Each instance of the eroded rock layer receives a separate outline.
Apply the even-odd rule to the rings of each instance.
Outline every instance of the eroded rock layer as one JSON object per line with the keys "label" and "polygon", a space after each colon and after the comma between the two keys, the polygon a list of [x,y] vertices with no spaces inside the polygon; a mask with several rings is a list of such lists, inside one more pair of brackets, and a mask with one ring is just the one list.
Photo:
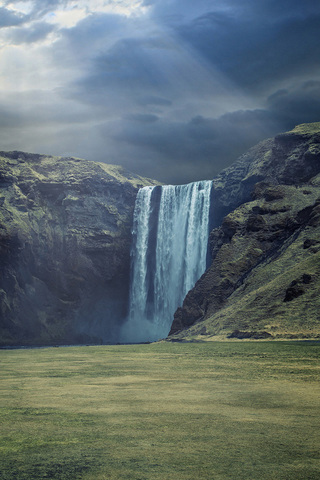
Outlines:
{"label": "eroded rock layer", "polygon": [[117,341],[119,329],[126,316],[129,283],[131,230],[133,210],[138,187],[156,183],[133,175],[119,167],[77,159],[52,157],[16,152],[0,152],[0,333],[1,345],[24,345],[96,342],[113,343]]}

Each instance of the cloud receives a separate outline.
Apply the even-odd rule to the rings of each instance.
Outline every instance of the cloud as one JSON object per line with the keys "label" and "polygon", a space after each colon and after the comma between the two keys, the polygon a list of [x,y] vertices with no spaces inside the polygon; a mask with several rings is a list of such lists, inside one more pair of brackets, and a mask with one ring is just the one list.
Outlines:
{"label": "cloud", "polygon": [[[158,178],[166,182],[180,183],[207,178],[211,178],[251,146],[263,139],[275,134],[279,131],[279,122],[266,110],[249,110],[229,113],[217,118],[205,118],[198,115],[187,122],[171,122],[158,120],[144,123],[143,130],[135,117],[128,118],[119,125],[119,130],[114,135],[119,144],[124,143],[129,144],[131,154],[129,158],[122,161],[129,170],[134,166],[139,173],[145,171],[147,176]],[[157,160],[146,165],[145,158],[146,154],[150,158],[154,158]]]}
{"label": "cloud", "polygon": [[[203,116],[213,110],[216,115],[226,112],[231,104],[233,109],[244,105],[236,86],[211,65],[182,44],[174,35],[170,35],[167,31],[144,22],[127,19],[112,21],[113,17],[109,15],[102,16],[91,16],[66,33],[60,44],[70,46],[66,49],[61,47],[62,54],[74,48],[82,53],[82,62],[85,62],[85,71],[69,89],[69,95],[93,105],[102,104],[111,111],[117,111],[122,117],[134,112],[129,111],[140,106],[143,114],[157,114],[161,111],[176,118],[191,118],[196,108]],[[82,43],[92,29],[95,33],[91,45],[103,38],[103,45],[95,55],[86,46],[82,49]],[[108,25],[112,23],[112,41],[110,41]],[[138,28],[145,25],[144,29]],[[122,37],[125,30],[126,36]]]}
{"label": "cloud", "polygon": [[146,106],[148,105],[161,106],[170,106],[172,105],[172,101],[168,100],[168,99],[156,96],[151,96],[144,96],[139,99],[139,104]]}
{"label": "cloud", "polygon": [[281,89],[272,94],[268,99],[267,104],[272,115],[279,118],[282,124],[290,126],[294,123],[296,124],[319,121],[320,109],[320,81],[308,81],[302,83],[291,89]]}
{"label": "cloud", "polygon": [[38,42],[44,39],[54,30],[54,26],[49,24],[45,22],[35,22],[27,27],[18,27],[11,29],[8,33],[7,37],[11,45],[17,45],[25,43],[29,44]]}
{"label": "cloud", "polygon": [[0,59],[2,74],[0,81],[0,135],[1,149],[20,149],[43,153],[72,155],[123,165],[132,171],[170,183],[180,183],[214,176],[248,148],[260,140],[291,128],[299,123],[319,120],[320,88],[319,42],[320,4],[311,0],[302,3],[295,0],[262,0],[258,2],[229,0],[147,0],[134,2],[94,0],[12,0],[4,3],[0,11],[0,33],[3,43]]}
{"label": "cloud", "polygon": [[243,88],[253,91],[269,88],[274,82],[305,73],[319,72],[318,60],[320,53],[320,43],[316,40],[320,26],[320,7],[313,2],[302,3],[291,2],[289,11],[287,3],[266,1],[261,3],[245,2],[240,9],[223,12],[209,12],[195,19],[189,23],[182,25],[177,29],[182,38],[212,63],[217,66],[230,78]]}
{"label": "cloud", "polygon": [[31,18],[36,16],[41,17],[47,13],[54,10],[61,5],[67,6],[69,2],[68,0],[7,0],[5,5],[15,12],[21,12],[30,14]]}
{"label": "cloud", "polygon": [[149,114],[131,114],[126,117],[128,119],[126,120],[132,121],[137,123],[146,124],[154,123],[158,121],[159,119],[159,117],[155,115]]}
{"label": "cloud", "polygon": [[19,25],[26,21],[26,17],[25,15],[14,12],[11,11],[3,7],[0,7],[0,28],[9,27]]}

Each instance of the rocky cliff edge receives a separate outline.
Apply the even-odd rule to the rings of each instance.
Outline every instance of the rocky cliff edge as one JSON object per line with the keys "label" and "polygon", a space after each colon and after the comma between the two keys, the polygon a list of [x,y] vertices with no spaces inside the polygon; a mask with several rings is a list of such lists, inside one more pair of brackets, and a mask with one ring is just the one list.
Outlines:
{"label": "rocky cliff edge", "polygon": [[132,217],[136,194],[139,187],[157,183],[126,172],[120,167],[71,158],[64,158],[14,152],[0,152],[0,345],[37,345],[79,343],[113,343],[117,341],[119,329],[126,316],[130,272],[130,249]]}

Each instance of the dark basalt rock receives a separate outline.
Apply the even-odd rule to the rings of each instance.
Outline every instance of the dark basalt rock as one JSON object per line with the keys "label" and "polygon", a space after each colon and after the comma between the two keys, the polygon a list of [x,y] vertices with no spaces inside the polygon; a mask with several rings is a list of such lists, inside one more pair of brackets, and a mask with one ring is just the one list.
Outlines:
{"label": "dark basalt rock", "polygon": [[252,331],[244,331],[234,330],[231,334],[227,336],[227,338],[246,339],[256,339],[254,340],[263,339],[268,339],[273,338],[271,334],[265,331],[260,332]]}
{"label": "dark basalt rock", "polygon": [[299,297],[299,296],[304,294],[306,290],[305,291],[304,285],[309,285],[312,281],[312,275],[304,273],[301,277],[297,279],[292,281],[290,285],[287,289],[285,293],[285,297],[283,301],[285,302],[289,302]]}
{"label": "dark basalt rock", "polygon": [[[209,241],[212,263],[183,301],[183,305],[176,311],[170,334],[182,338],[192,338],[200,334],[204,325],[209,335],[229,334],[234,331],[247,332],[265,331],[273,335],[272,329],[279,332],[282,328],[293,336],[299,327],[299,335],[319,329],[319,314],[320,302],[317,290],[320,286],[319,240],[320,236],[320,123],[298,126],[293,131],[263,142],[252,149],[213,181],[213,204],[212,211],[214,228],[211,233]],[[291,270],[297,273],[301,272],[296,285],[290,285]],[[311,274],[302,272],[307,265]],[[289,306],[294,304],[294,312]],[[315,257],[311,262],[310,255]]]}
{"label": "dark basalt rock", "polygon": [[307,238],[304,242],[303,247],[305,249],[307,249],[311,247],[312,246],[316,245],[320,243],[318,240],[314,239]]}
{"label": "dark basalt rock", "polygon": [[293,285],[295,286],[290,286],[286,291],[284,302],[288,302],[293,300],[302,295],[305,293],[305,290],[301,287],[297,285]]}
{"label": "dark basalt rock", "polygon": [[138,187],[155,183],[125,171],[122,168],[78,159],[50,157],[19,152],[0,152],[0,260],[0,345],[20,345],[84,343],[116,343],[119,329],[126,316],[130,274],[130,252],[132,215]]}

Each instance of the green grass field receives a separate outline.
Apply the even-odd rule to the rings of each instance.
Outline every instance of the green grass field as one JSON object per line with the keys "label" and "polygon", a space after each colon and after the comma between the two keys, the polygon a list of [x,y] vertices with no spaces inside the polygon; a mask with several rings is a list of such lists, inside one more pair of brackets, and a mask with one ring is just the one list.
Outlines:
{"label": "green grass field", "polygon": [[0,480],[80,479],[91,480],[230,480],[320,480],[320,382],[320,342],[236,342],[173,343],[127,346],[68,347],[0,351],[0,413],[1,417]]}

